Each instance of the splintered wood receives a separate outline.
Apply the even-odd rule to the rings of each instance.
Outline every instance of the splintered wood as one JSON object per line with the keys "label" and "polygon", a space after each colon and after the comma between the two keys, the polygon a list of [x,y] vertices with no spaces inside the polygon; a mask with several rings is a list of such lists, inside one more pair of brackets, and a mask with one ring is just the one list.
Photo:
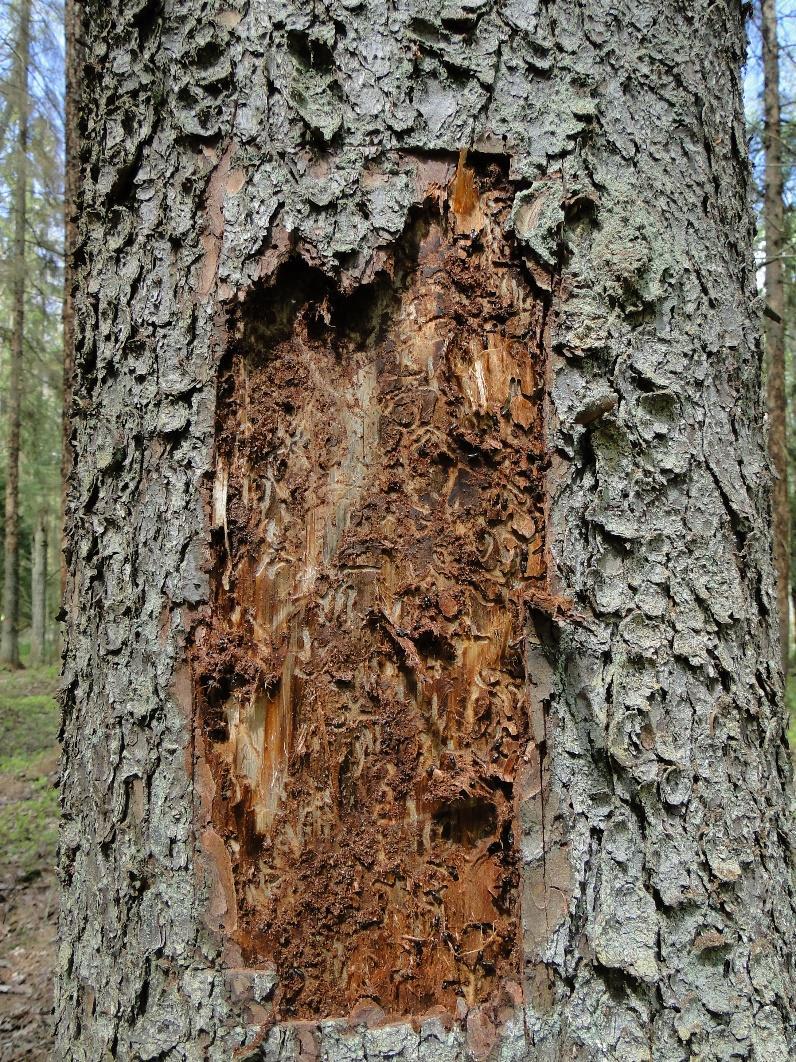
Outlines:
{"label": "splintered wood", "polygon": [[495,163],[476,173],[461,162],[450,187],[429,187],[404,237],[374,281],[344,296],[323,275],[296,261],[245,301],[220,381],[217,428],[212,619],[197,634],[194,658],[201,727],[215,784],[213,818],[231,859],[237,903],[237,939],[247,963],[275,962],[280,980],[278,1007],[281,1018],[343,1015],[360,1001],[373,1001],[393,1016],[488,1000],[503,978],[519,980],[518,857],[514,783],[529,731],[522,597],[544,583],[542,376],[544,309],[524,278],[506,233],[512,191]]}

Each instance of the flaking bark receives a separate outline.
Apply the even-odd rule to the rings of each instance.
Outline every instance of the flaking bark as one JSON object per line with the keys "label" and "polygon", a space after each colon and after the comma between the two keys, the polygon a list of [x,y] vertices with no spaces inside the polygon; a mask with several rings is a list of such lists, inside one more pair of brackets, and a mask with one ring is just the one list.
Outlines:
{"label": "flaking bark", "polygon": [[[231,3],[222,11],[196,0],[164,4],[89,4],[85,8],[81,108],[85,139],[77,252],[75,463],[70,489],[61,866],[63,884],[57,1021],[59,1058],[224,1058],[427,1059],[788,1059],[794,1053],[794,914],[786,747],[760,374],[761,346],[739,72],[745,43],[740,5],[731,0],[678,4],[625,0],[607,7],[566,0],[393,5],[336,0],[307,11],[306,4]],[[546,309],[547,586],[529,593],[525,668],[529,700],[526,799],[514,829],[521,917],[519,987],[450,1013],[383,1022],[372,1006],[322,1021],[276,1023],[277,976],[264,960],[236,966],[234,854],[213,813],[230,795],[216,785],[190,661],[200,627],[212,622],[210,571],[218,373],[236,343],[230,327],[253,290],[276,285],[280,262],[304,262],[336,293],[354,293],[380,273],[418,204],[413,168],[431,157],[454,166],[462,148],[503,165],[513,193],[507,237]]]}

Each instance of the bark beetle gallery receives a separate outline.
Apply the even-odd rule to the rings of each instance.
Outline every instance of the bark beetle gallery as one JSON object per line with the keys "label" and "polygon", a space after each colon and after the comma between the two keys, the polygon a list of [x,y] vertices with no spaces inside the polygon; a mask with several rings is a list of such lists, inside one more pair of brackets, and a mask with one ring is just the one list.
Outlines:
{"label": "bark beetle gallery", "polygon": [[500,982],[519,979],[519,900],[514,821],[528,731],[523,603],[545,581],[543,409],[545,301],[524,272],[507,235],[513,190],[497,160],[470,166],[461,158],[453,181],[448,161],[403,160],[418,182],[417,206],[400,242],[387,251],[371,282],[345,294],[294,256],[238,310],[219,384],[214,495],[213,617],[197,633],[194,660],[201,738],[214,779],[213,818],[231,859],[237,912],[235,937],[249,966],[273,960],[279,975],[278,1011],[282,1018],[344,1014],[360,1000],[374,1000],[393,1016],[492,998]]}

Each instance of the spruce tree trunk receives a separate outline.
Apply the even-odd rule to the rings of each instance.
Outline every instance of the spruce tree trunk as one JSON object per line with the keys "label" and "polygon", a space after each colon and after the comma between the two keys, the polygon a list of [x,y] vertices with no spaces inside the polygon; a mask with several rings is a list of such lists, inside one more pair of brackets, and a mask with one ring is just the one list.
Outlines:
{"label": "spruce tree trunk", "polygon": [[19,622],[19,488],[21,379],[24,349],[26,272],[25,262],[27,195],[28,75],[30,57],[30,0],[20,0],[16,58],[15,103],[17,114],[17,131],[13,199],[14,232],[12,270],[12,327],[9,366],[4,543],[4,570],[2,636],[0,640],[0,662],[13,668],[20,667],[18,634]]}
{"label": "spruce tree trunk", "polygon": [[76,216],[79,174],[79,124],[78,105],[82,42],[79,38],[80,26],[80,0],[64,0],[65,75],[64,116],[65,161],[64,178],[64,293],[62,315],[64,351],[63,370],[63,425],[61,467],[62,493],[62,507],[61,594],[65,594],[67,573],[64,548],[66,530],[65,515],[67,487],[72,467],[71,413],[73,395],[74,351],[74,291],[75,281],[74,258],[77,240]]}
{"label": "spruce tree trunk", "polygon": [[31,587],[31,628],[30,663],[36,665],[46,661],[46,627],[47,605],[46,597],[47,577],[47,533],[46,516],[41,513],[34,529],[32,548]]}
{"label": "spruce tree trunk", "polygon": [[775,474],[773,486],[773,524],[775,568],[778,580],[778,598],[783,666],[787,675],[789,652],[790,520],[788,485],[787,412],[785,364],[784,213],[783,186],[783,162],[780,109],[778,31],[776,0],[761,0],[761,21],[764,75],[764,144],[765,156],[764,217],[766,262],[765,271],[765,288],[768,311],[765,320],[768,389],[769,449]]}
{"label": "spruce tree trunk", "polygon": [[74,479],[70,489],[61,861],[63,892],[56,1014],[59,1058],[280,1059],[787,1059],[794,1054],[794,905],[784,716],[748,173],[741,103],[742,13],[735,0],[587,5],[571,0],[402,5],[343,0],[308,13],[306,4],[113,3],[86,10],[76,316]]}

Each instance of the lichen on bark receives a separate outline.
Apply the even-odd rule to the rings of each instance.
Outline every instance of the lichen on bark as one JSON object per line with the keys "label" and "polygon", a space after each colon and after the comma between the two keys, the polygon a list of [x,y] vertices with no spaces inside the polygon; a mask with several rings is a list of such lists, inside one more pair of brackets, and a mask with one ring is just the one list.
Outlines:
{"label": "lichen on bark", "polygon": [[[57,1013],[60,1058],[227,1058],[235,1047],[262,1058],[464,1058],[786,1059],[794,1052],[794,918],[786,748],[771,565],[769,486],[760,389],[760,344],[739,77],[744,25],[735,0],[670,5],[624,0],[610,7],[559,0],[428,2],[231,3],[222,10],[197,0],[84,6],[81,122],[81,191],[70,532],[61,862],[64,891]],[[277,988],[273,971],[247,966],[234,941],[235,880],[224,843],[213,827],[213,774],[189,662],[201,628],[212,623],[211,508],[219,374],[231,349],[230,322],[288,258],[346,299],[375,281],[420,200],[408,158],[457,159],[508,158],[506,220],[525,284],[548,309],[549,349],[545,370],[547,585],[528,594],[525,670],[529,706],[516,834],[521,957],[493,999],[384,1023],[372,1011],[270,1027]]]}

